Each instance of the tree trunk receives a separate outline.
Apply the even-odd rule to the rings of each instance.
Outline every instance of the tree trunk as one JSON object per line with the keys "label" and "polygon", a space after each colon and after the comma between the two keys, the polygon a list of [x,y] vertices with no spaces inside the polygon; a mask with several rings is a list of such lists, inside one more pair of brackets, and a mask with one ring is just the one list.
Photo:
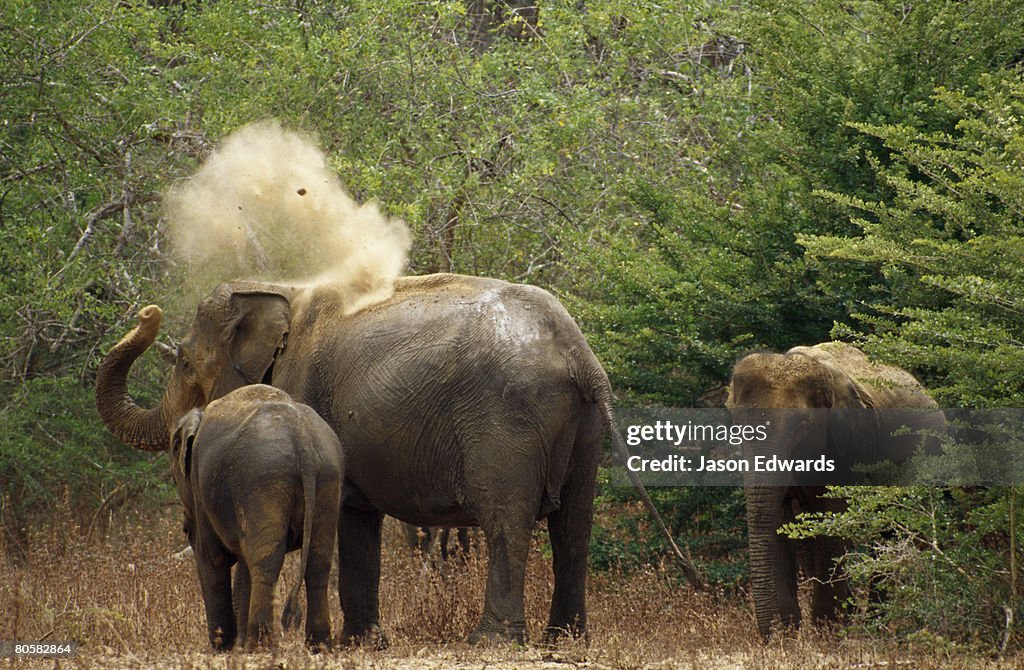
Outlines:
{"label": "tree trunk", "polygon": [[535,0],[467,0],[468,42],[475,53],[484,53],[491,45],[498,34],[522,40],[530,39],[537,31],[538,26],[539,10]]}

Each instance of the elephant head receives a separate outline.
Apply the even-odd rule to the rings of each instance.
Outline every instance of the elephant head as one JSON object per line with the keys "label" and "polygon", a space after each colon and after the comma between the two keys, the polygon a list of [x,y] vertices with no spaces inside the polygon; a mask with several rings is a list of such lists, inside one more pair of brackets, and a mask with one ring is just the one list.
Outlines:
{"label": "elephant head", "polygon": [[[785,457],[819,456],[826,446],[836,456],[870,460],[878,450],[879,430],[873,410],[876,404],[872,392],[848,373],[831,354],[817,347],[797,347],[784,354],[757,353],[748,356],[736,363],[730,385],[727,406],[734,415],[770,415],[772,425],[771,436],[780,441],[767,444],[766,452]],[[845,348],[863,356],[860,351],[852,347]]]}
{"label": "elephant head", "polygon": [[127,444],[145,450],[167,450],[168,435],[182,416],[194,407],[201,407],[241,386],[268,380],[276,357],[285,347],[291,314],[288,296],[281,290],[272,286],[253,283],[222,284],[200,303],[189,331],[177,349],[174,366],[161,401],[152,409],[141,409],[127,392],[127,374],[132,364],[156,339],[163,313],[155,304],[139,311],[139,325],[114,346],[99,366],[96,383],[97,408],[101,418],[114,435]]}

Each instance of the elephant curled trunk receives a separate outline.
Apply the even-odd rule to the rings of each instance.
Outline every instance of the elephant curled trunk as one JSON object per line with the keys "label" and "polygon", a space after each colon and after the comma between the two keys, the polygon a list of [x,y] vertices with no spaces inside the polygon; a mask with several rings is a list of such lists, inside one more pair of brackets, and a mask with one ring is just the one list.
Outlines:
{"label": "elephant curled trunk", "polygon": [[157,305],[149,305],[138,312],[139,325],[127,334],[107,355],[98,368],[96,383],[96,405],[99,414],[104,423],[118,439],[131,446],[148,451],[166,450],[168,446],[169,411],[167,405],[167,394],[158,406],[147,410],[139,407],[130,396],[127,386],[127,374],[135,360],[153,343],[159,331],[163,312]]}

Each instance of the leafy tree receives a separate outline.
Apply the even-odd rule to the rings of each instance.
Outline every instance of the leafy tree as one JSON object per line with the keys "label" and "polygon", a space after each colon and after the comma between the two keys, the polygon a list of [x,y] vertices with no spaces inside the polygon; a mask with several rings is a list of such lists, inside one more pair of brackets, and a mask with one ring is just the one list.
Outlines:
{"label": "leafy tree", "polygon": [[836,260],[870,266],[885,280],[883,289],[853,312],[855,323],[838,333],[857,337],[884,356],[927,373],[933,393],[946,402],[962,406],[989,407],[1020,407],[1024,401],[1024,361],[1019,334],[1024,326],[1021,302],[1024,218],[1024,80],[1018,77],[983,77],[977,93],[937,89],[933,103],[942,113],[960,117],[952,131],[926,131],[907,125],[856,125],[857,130],[881,141],[891,157],[886,164],[872,157],[880,181],[894,194],[889,199],[872,202],[828,191],[821,195],[858,213],[852,220],[862,232],[859,237],[807,236],[801,239],[811,255],[826,265]]}
{"label": "leafy tree", "polygon": [[[944,403],[979,407],[1019,406],[1019,269],[1020,177],[1019,45],[1024,29],[1020,3],[753,2],[723,14],[709,9],[708,21],[744,45],[736,67],[701,80],[702,142],[687,144],[680,164],[695,156],[697,169],[661,174],[624,172],[639,217],[615,233],[578,240],[584,264],[597,269],[596,280],[577,272],[576,308],[603,354],[616,383],[642,399],[689,403],[728,374],[729,364],[747,348],[766,347],[777,350],[834,337],[855,339],[877,356],[915,370]],[[932,538],[947,556],[923,548],[917,557],[942,562],[949,571],[923,572],[915,583],[904,573],[892,581],[891,616],[947,636],[951,630],[932,626],[942,609],[924,607],[921,588],[926,582],[946,608],[965,596],[951,576],[971,570],[985,595],[973,604],[998,614],[958,632],[960,639],[982,633],[990,646],[1009,592],[1004,566],[1017,558],[1009,548],[1016,529],[1007,517],[1012,491],[951,492],[958,502],[924,509],[920,491],[879,490],[845,516],[816,525],[816,532],[829,532],[839,522],[860,546],[914,547]],[[861,584],[880,576],[895,551],[876,561],[859,552]],[[871,525],[874,499],[894,504],[896,520],[881,530]],[[929,514],[940,522],[940,531],[917,536],[905,530],[918,527]],[[692,492],[680,490],[673,501],[682,508]]]}
{"label": "leafy tree", "polygon": [[[84,526],[126,494],[125,481],[144,489],[160,478],[161,463],[115,445],[94,415],[90,388],[96,359],[128,328],[139,305],[176,297],[175,260],[164,248],[159,193],[192,172],[216,141],[244,124],[272,116],[319,136],[331,163],[359,201],[377,197],[388,214],[406,219],[415,235],[411,272],[451,270],[531,282],[555,290],[569,304],[626,402],[713,403],[735,357],[752,348],[782,349],[835,335],[859,339],[874,353],[919,371],[946,402],[982,406],[1018,404],[1020,129],[1019,49],[1024,15],[1019,0],[933,3],[804,1],[666,4],[555,0],[523,15],[517,2],[362,0],[344,3],[136,2],[43,3],[14,0],[1,5],[4,116],[0,130],[0,507],[12,543],[32,511],[59,506],[65,490]],[[712,558],[733,552],[742,524],[735,490],[659,490],[655,497],[682,536],[698,531],[690,548]],[[634,541],[643,521],[625,514],[603,521],[594,556],[655,555],[656,548]],[[150,359],[132,373],[144,399],[160,391],[161,365]],[[959,504],[943,507],[949,537],[978,538]],[[978,499],[997,521],[1009,508],[1008,497]],[[602,509],[622,510],[626,493],[603,489]],[[184,306],[167,315],[170,341],[190,315]],[[737,561],[714,566],[722,582],[735,581]],[[963,566],[979,555],[961,551]]]}
{"label": "leafy tree", "polygon": [[834,322],[847,323],[855,306],[886,290],[887,278],[858,262],[808,263],[798,239],[813,235],[856,236],[859,232],[841,206],[817,194],[824,190],[867,201],[889,199],[893,186],[880,180],[870,156],[887,163],[890,150],[882,139],[860,131],[858,124],[902,124],[932,132],[951,132],[957,117],[951,110],[930,104],[936,86],[976,92],[982,74],[991,73],[993,86],[1010,72],[1024,29],[1024,13],[1005,3],[793,2],[752,2],[739,7],[707,6],[702,18],[720,35],[731,35],[740,48],[729,68],[701,72],[689,98],[684,132],[658,139],[673,154],[676,167],[665,171],[668,159],[620,174],[631,203],[629,224],[595,237],[591,232],[572,240],[581,257],[573,291],[580,299],[576,306],[618,386],[646,399],[687,404],[727,377],[730,363],[748,349],[781,349],[826,339]]}
{"label": "leafy tree", "polygon": [[[858,237],[805,236],[801,240],[815,260],[827,267],[832,262],[855,263],[871,269],[885,281],[853,312],[853,323],[836,328],[836,335],[854,337],[878,355],[921,371],[943,404],[983,407],[1021,407],[1023,355],[1019,335],[1024,323],[1019,297],[1023,289],[1021,236],[1024,217],[1024,78],[1013,76],[981,76],[976,93],[938,88],[932,100],[936,115],[957,118],[952,131],[929,131],[907,125],[857,125],[852,128],[881,142],[889,160],[869,156],[878,180],[893,195],[885,200],[869,201],[829,191],[820,195],[856,213],[852,220],[862,233]],[[858,547],[844,559],[856,584],[885,592],[884,600],[861,599],[858,606],[867,625],[900,632],[920,631],[938,638],[1004,649],[1012,640],[1022,613],[1017,572],[1020,515],[1016,509],[1019,487],[963,490],[862,488],[835,490],[851,498],[848,512],[805,519],[790,531],[797,535],[828,533],[848,538]],[[955,605],[963,615],[951,626],[948,610]]]}
{"label": "leafy tree", "polygon": [[0,512],[7,549],[17,554],[23,547],[31,515],[59,506],[72,512],[85,530],[95,527],[97,509],[106,510],[148,488],[156,479],[150,460],[123,451],[98,423],[89,389],[95,357],[115,335],[110,329],[130,318],[139,295],[152,292],[162,272],[155,222],[156,176],[163,173],[169,151],[182,146],[183,122],[166,117],[175,113],[169,82],[159,76],[151,59],[138,53],[139,44],[154,39],[162,26],[154,13],[112,2],[79,7],[66,3],[15,2],[0,7],[0,22],[5,34],[0,84],[5,92],[0,159],[0,362]]}
{"label": "leafy tree", "polygon": [[[59,496],[48,483],[36,498],[16,496],[30,480],[54,482],[70,472],[43,479],[31,469],[45,462],[72,464],[52,450],[71,446],[83,434],[96,435],[96,462],[110,463],[120,449],[97,423],[89,393],[95,361],[130,325],[137,308],[149,302],[173,302],[178,291],[160,225],[159,194],[190,173],[220,137],[249,122],[273,116],[318,135],[332,163],[357,199],[379,198],[389,214],[405,218],[417,236],[411,271],[454,270],[533,282],[556,289],[571,285],[568,274],[583,269],[572,257],[576,239],[629,226],[643,206],[619,174],[670,174],[680,171],[674,149],[689,141],[693,106],[679,88],[698,78],[699,45],[708,37],[691,10],[610,2],[545,4],[529,40],[495,29],[487,49],[475,49],[465,41],[466,4],[455,0],[424,5],[406,0],[344,3],[152,3],[115,0],[54,6],[17,0],[0,7],[0,22],[5,28],[3,86],[5,92],[0,207],[4,296],[0,300],[0,382],[6,398],[2,460],[12,528]],[[69,389],[67,412],[81,424],[58,429],[55,418],[37,414],[55,388]],[[150,360],[133,373],[144,397],[160,391],[158,361]],[[191,305],[168,311],[165,339],[181,331]],[[45,432],[21,430],[38,420]],[[128,451],[127,464],[148,459]]]}

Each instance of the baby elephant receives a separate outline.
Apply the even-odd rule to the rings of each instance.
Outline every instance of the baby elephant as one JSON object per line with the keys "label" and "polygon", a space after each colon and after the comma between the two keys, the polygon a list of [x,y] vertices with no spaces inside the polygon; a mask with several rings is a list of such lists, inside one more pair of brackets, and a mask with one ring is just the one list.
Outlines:
{"label": "baby elephant", "polygon": [[[301,546],[301,570],[306,585],[307,603],[306,641],[313,649],[330,643],[327,586],[338,525],[344,458],[337,435],[310,407],[294,402],[285,392],[266,385],[246,386],[210,403],[204,411],[192,410],[179,421],[171,437],[172,471],[184,508],[184,528],[195,556],[205,604],[210,642],[216,650],[229,650],[240,632],[248,646],[271,642],[274,590],[286,553]],[[297,622],[298,582],[287,599],[282,622],[285,627]],[[230,575],[233,564],[237,563],[233,588]]]}

